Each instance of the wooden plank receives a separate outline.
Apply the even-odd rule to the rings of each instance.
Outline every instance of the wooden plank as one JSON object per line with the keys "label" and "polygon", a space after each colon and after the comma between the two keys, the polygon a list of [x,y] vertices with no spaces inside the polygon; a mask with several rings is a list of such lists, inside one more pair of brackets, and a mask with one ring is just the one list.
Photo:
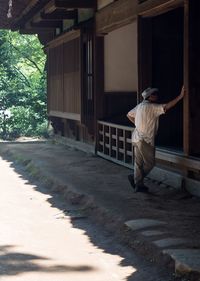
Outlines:
{"label": "wooden plank", "polygon": [[73,9],[80,8],[95,8],[95,6],[96,4],[94,0],[83,0],[85,1],[79,0],[52,0],[44,7],[44,11],[47,15],[47,13],[51,13],[55,11],[57,9],[64,9],[75,8]]}
{"label": "wooden plank", "polygon": [[125,153],[129,156],[133,156],[133,152],[132,151],[128,151]]}
{"label": "wooden plank", "polygon": [[137,11],[138,15],[147,16],[145,17],[155,16],[165,12],[169,11],[173,9],[184,5],[184,0],[148,0],[138,5],[138,7]]}
{"label": "wooden plank", "polygon": [[189,54],[189,65],[188,69],[189,73],[189,92],[186,96],[186,101],[188,95],[189,108],[190,112],[189,113],[188,127],[189,133],[189,151],[190,155],[195,155],[199,157],[200,155],[200,132],[199,128],[200,112],[199,108],[200,100],[200,74],[199,76],[200,70],[199,52],[200,48],[200,36],[199,32],[200,20],[199,14],[200,6],[200,1],[192,0],[188,1],[189,7],[188,14],[189,20],[189,30],[188,34]]}
{"label": "wooden plank", "polygon": [[80,114],[65,112],[56,111],[50,110],[49,112],[49,116],[53,116],[67,119],[75,120],[80,121]]}
{"label": "wooden plank", "polygon": [[132,132],[134,129],[134,128],[127,126],[116,124],[110,122],[102,121],[98,121],[98,124],[107,125],[108,126],[112,126],[114,128],[122,129],[123,130],[127,130]]}
{"label": "wooden plank", "polygon": [[64,23],[60,20],[56,21],[48,21],[32,22],[30,23],[31,27],[36,28],[62,28],[63,24]]}
{"label": "wooden plank", "polygon": [[49,85],[48,90],[48,96],[50,100],[50,108],[48,109],[55,111],[64,112],[63,103],[63,46],[61,45],[55,48],[48,51],[48,67],[49,65],[48,82]]}
{"label": "wooden plank", "polygon": [[49,48],[53,48],[57,46],[62,44],[63,43],[70,41],[76,38],[80,37],[80,30],[76,30],[74,31],[75,30],[68,32],[59,36],[55,39],[49,42],[46,46],[47,50]]}
{"label": "wooden plank", "polygon": [[132,142],[131,138],[126,138],[126,142],[128,143],[132,143]]}
{"label": "wooden plank", "polygon": [[78,11],[76,10],[64,11],[66,10],[58,10],[53,13],[49,14],[43,13],[45,12],[40,13],[39,17],[41,21],[42,20],[57,20],[61,19],[59,20],[70,19],[76,19],[78,14]]}
{"label": "wooden plank", "polygon": [[32,28],[34,27],[31,27],[27,28],[20,28],[20,31],[19,29],[20,34],[38,34],[42,32],[44,32],[44,35],[52,30],[54,30],[54,28],[38,28],[36,27]]}
{"label": "wooden plank", "polygon": [[181,156],[181,155],[177,153],[171,153],[168,151],[164,151],[157,149],[156,152],[156,159],[163,160],[169,163],[172,163],[178,166],[179,167],[200,171],[200,160],[189,158],[185,156]]}
{"label": "wooden plank", "polygon": [[121,1],[116,1],[112,3],[108,6],[101,10],[99,10],[96,14],[96,33],[100,35],[105,34],[111,31],[123,26],[136,20],[137,5],[137,1],[129,0],[119,0]]}
{"label": "wooden plank", "polygon": [[45,14],[44,12],[40,12],[35,15],[32,20],[32,22],[37,23],[43,21],[54,21],[68,19],[76,19],[78,15],[78,14],[77,10],[73,10],[67,11],[62,10],[60,11],[58,10],[53,13],[49,14]]}
{"label": "wooden plank", "polygon": [[140,16],[138,18],[138,82],[139,86],[138,97],[137,96],[138,102],[142,100],[140,93],[146,88],[150,85],[152,84],[152,24],[151,19],[147,19]]}
{"label": "wooden plank", "polygon": [[[93,55],[94,61],[94,125],[95,123],[94,134],[95,138],[98,139],[98,121],[96,120],[103,118],[104,114],[104,94],[103,96],[104,90],[104,39],[105,38],[101,37],[94,36],[94,57]],[[95,147],[95,151],[99,150],[97,149],[99,148]]]}
{"label": "wooden plank", "polygon": [[98,155],[107,160],[109,160],[120,165],[122,165],[128,168],[133,169],[133,165],[128,163],[126,163],[117,159],[116,159],[113,157],[111,157],[102,153],[98,151],[97,150],[97,155]]}
{"label": "wooden plank", "polygon": [[186,96],[184,97],[183,104],[183,113],[184,111],[183,118],[183,148],[185,155],[189,155],[190,151],[190,140],[189,142],[190,136],[190,116],[189,97],[189,6],[188,1],[189,0],[185,1],[184,12],[184,84],[186,91]]}
{"label": "wooden plank", "polygon": [[23,26],[27,24],[26,23],[30,22],[30,21],[33,17],[35,15],[41,10],[42,10],[45,5],[47,4],[48,0],[32,0],[34,1],[29,1],[29,4],[27,4],[26,8],[23,10],[19,17],[15,19],[15,23],[13,23],[12,28],[19,29],[21,27],[25,27]]}

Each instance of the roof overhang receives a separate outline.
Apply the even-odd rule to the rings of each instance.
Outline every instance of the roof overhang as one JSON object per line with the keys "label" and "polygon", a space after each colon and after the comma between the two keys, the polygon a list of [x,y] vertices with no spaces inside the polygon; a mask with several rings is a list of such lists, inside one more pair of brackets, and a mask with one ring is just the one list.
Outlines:
{"label": "roof overhang", "polygon": [[3,9],[0,15],[0,28],[15,30],[21,30],[21,32],[30,33],[39,33],[44,30],[54,30],[61,27],[63,20],[73,20],[76,22],[77,18],[77,14],[78,9],[86,9],[90,8],[95,9],[96,7],[96,0],[34,0],[30,1],[26,0],[17,1],[13,0],[12,14],[12,18],[7,18],[8,6],[8,0],[0,0],[0,4]]}

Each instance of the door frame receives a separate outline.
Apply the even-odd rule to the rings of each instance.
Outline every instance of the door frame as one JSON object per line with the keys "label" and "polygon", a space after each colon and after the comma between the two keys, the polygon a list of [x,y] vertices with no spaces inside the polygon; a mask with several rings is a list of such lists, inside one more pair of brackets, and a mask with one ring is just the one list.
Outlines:
{"label": "door frame", "polygon": [[[152,39],[152,31],[150,22],[152,17],[163,14],[171,10],[181,7],[184,9],[184,25],[183,27],[184,31],[183,38],[184,36],[183,45],[183,76],[184,84],[186,91],[186,95],[183,102],[183,152],[185,156],[189,156],[190,150],[190,144],[189,139],[190,135],[189,126],[189,97],[188,93],[189,85],[189,45],[188,41],[189,35],[189,5],[188,0],[175,0],[173,1],[169,1],[159,6],[149,6],[145,9],[138,9],[138,56],[138,89],[140,94],[147,86],[151,85],[152,77]],[[138,94],[138,102],[142,101],[141,100],[141,96],[142,95]],[[148,41],[148,48],[145,47]]]}

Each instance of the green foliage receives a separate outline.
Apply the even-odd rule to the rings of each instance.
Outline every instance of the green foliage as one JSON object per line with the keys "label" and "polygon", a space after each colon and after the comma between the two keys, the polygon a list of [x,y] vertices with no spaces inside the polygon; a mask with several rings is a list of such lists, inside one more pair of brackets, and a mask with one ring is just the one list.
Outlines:
{"label": "green foliage", "polygon": [[39,134],[42,132],[41,128],[45,126],[47,122],[46,101],[46,74],[45,69],[46,57],[43,51],[43,49],[37,37],[33,35],[21,35],[17,32],[13,32],[5,30],[0,30],[0,110],[8,110],[12,113],[10,118],[6,118],[2,115],[0,115],[0,137],[17,137],[22,135],[27,136],[34,136]]}

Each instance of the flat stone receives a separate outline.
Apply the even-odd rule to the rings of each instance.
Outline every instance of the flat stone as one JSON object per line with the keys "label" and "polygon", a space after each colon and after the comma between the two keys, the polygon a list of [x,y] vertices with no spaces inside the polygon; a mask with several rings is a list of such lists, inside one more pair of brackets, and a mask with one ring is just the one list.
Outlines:
{"label": "flat stone", "polygon": [[185,187],[188,192],[195,196],[200,197],[200,183],[199,181],[187,178],[185,180]]}
{"label": "flat stone", "polygon": [[147,236],[155,236],[164,234],[164,232],[156,230],[145,230],[147,231],[143,231],[142,234],[142,235]]}
{"label": "flat stone", "polygon": [[196,272],[200,273],[200,249],[167,249],[162,251],[164,252],[162,253],[170,255],[171,257],[175,262],[175,268],[176,272],[183,274],[194,272]]}
{"label": "flat stone", "polygon": [[181,245],[187,243],[187,240],[180,238],[167,238],[159,240],[153,242],[155,245],[161,248],[165,248],[170,246],[174,246]]}
{"label": "flat stone", "polygon": [[130,220],[125,222],[125,226],[126,225],[133,230],[137,231],[138,230],[150,227],[154,227],[166,224],[167,223],[158,220],[148,219],[136,219],[134,220]]}
{"label": "flat stone", "polygon": [[163,183],[163,184],[171,186],[175,188],[180,189],[182,185],[183,176],[180,175],[176,173],[169,171],[156,167],[153,168],[153,169],[148,175],[149,178],[156,180]]}

